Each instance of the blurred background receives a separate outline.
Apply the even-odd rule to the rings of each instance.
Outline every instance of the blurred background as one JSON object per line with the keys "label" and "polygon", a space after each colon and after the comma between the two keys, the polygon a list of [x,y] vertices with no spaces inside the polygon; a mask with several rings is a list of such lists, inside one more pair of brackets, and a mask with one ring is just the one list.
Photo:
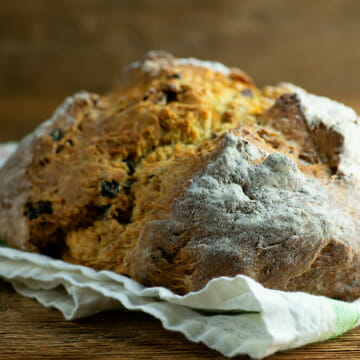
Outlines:
{"label": "blurred background", "polygon": [[230,66],[237,66],[248,72],[258,85],[274,84],[280,81],[291,81],[314,92],[340,100],[360,110],[360,0],[354,0],[120,0],[0,0],[0,141],[18,140],[50,115],[63,98],[81,89],[102,93],[106,92],[123,66],[143,56],[146,51],[153,49],[164,49],[180,57],[190,56],[220,61]]}

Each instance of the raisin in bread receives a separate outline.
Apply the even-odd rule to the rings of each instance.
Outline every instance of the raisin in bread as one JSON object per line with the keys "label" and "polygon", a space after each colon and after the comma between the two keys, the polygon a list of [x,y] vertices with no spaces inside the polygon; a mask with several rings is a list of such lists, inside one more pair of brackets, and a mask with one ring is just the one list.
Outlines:
{"label": "raisin in bread", "polygon": [[297,290],[349,300],[360,297],[359,224],[360,128],[356,112],[342,104],[310,94],[292,84],[283,84],[258,90],[245,73],[237,69],[230,69],[221,64],[193,59],[176,59],[167,53],[151,52],[143,59],[126,67],[115,87],[105,96],[83,92],[68,98],[50,119],[21,141],[18,149],[0,170],[0,236],[11,246],[28,251],[38,252],[74,263],[112,271],[129,276],[147,286],[164,286],[180,294],[201,289],[213,278],[220,276],[248,275],[270,288],[293,291]]}

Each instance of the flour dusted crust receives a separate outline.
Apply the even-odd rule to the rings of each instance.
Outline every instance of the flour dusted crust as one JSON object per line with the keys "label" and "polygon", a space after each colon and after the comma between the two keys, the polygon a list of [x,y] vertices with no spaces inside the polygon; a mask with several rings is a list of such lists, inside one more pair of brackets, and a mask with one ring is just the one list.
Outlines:
{"label": "flour dusted crust", "polygon": [[331,100],[313,95],[289,83],[258,90],[244,72],[217,63],[192,59],[176,59],[164,52],[151,52],[144,59],[126,67],[114,89],[105,96],[82,92],[67,100],[51,118],[26,138],[0,171],[0,236],[13,247],[38,252],[97,269],[108,269],[131,277],[147,286],[165,286],[180,294],[201,289],[213,277],[246,274],[271,288],[295,291],[299,290],[349,300],[360,297],[359,232],[360,228],[358,212],[360,160],[358,115],[351,109]]}

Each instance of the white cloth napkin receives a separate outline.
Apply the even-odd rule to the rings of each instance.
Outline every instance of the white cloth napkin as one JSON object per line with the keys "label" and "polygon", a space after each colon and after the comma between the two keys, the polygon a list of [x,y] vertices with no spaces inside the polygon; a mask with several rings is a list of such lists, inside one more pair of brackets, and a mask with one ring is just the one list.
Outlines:
{"label": "white cloth napkin", "polygon": [[[183,296],[179,296],[164,288],[147,288],[128,278],[109,271],[98,272],[86,267],[73,265],[41,255],[24,252],[0,246],[0,278],[10,282],[18,293],[35,299],[47,307],[53,307],[61,311],[66,319],[70,320],[87,316],[106,310],[124,308],[131,310],[141,310],[158,318],[166,329],[182,332],[190,341],[201,342],[229,357],[241,354],[247,354],[256,359],[261,359],[277,351],[298,347],[310,343],[324,340],[337,336],[359,324],[360,312],[360,299],[352,304],[299,292],[293,293],[267,289],[250,278],[240,275],[234,278],[222,277],[211,281],[203,290]],[[0,146],[0,167],[4,157],[15,151],[14,143],[6,146]]]}

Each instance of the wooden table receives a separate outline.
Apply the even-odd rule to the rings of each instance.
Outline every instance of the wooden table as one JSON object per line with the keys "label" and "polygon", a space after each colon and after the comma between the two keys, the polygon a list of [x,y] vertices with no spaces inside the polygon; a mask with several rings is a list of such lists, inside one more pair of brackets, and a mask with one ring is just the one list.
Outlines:
{"label": "wooden table", "polygon": [[[159,321],[146,314],[139,312],[114,311],[102,313],[85,319],[74,321],[68,321],[64,320],[61,313],[55,310],[45,308],[34,300],[23,297],[15,293],[11,286],[4,282],[0,281],[0,359],[41,359],[45,358],[58,359],[118,359],[124,360],[135,359],[225,359],[218,353],[209,349],[204,344],[196,344],[189,341],[181,334],[164,330]],[[306,359],[360,359],[360,328],[349,332],[336,339],[319,344],[310,345],[299,349],[283,352],[268,358],[269,360]],[[247,357],[238,357],[237,359],[250,359]]]}

